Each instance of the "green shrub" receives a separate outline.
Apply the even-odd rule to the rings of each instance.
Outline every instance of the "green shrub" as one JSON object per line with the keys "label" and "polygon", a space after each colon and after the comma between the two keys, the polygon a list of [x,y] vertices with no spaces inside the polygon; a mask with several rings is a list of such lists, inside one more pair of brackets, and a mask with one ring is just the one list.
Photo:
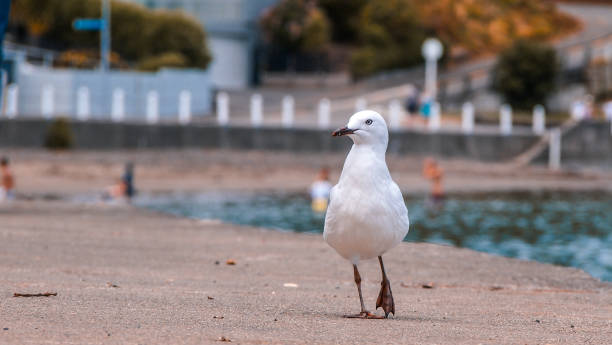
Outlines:
{"label": "green shrub", "polygon": [[[186,67],[206,68],[211,58],[206,42],[206,34],[201,24],[194,18],[182,11],[166,10],[152,10],[140,5],[121,1],[112,1],[111,10],[111,24],[112,50],[128,61],[136,62],[151,57],[157,57],[168,52],[178,52],[186,58]],[[66,49],[81,49],[86,48],[99,49],[99,33],[94,31],[75,31],[72,26],[75,18],[96,18],[101,16],[100,0],[18,0],[13,2],[11,13],[11,25],[22,25],[31,36],[44,39]]]}
{"label": "green shrub", "polygon": [[68,149],[72,147],[73,143],[73,139],[72,130],[69,121],[65,118],[56,118],[52,123],[47,130],[45,141],[45,147],[49,149],[53,149],[57,150],[62,149]]}
{"label": "green shrub", "polygon": [[206,68],[212,58],[205,43],[206,41],[205,33],[200,23],[193,18],[181,11],[157,10],[151,19],[152,20],[146,24],[151,26],[147,44],[149,56],[158,56],[167,52],[177,52],[184,56],[186,60],[186,67]]}
{"label": "green shrub", "polygon": [[146,58],[139,62],[137,69],[143,71],[156,71],[163,67],[178,68],[184,68],[187,64],[187,60],[182,54],[174,52],[168,52],[160,55]]}
{"label": "green shrub", "polygon": [[547,97],[555,88],[555,81],[559,68],[555,50],[546,44],[523,40],[518,40],[512,46],[501,53],[494,69],[493,88],[496,92],[500,93],[504,100],[516,109],[529,110],[536,104],[544,104]]}

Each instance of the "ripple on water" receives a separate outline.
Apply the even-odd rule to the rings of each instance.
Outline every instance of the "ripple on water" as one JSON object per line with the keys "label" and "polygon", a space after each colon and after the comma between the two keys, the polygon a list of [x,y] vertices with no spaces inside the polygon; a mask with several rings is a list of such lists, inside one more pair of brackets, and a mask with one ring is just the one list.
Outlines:
{"label": "ripple on water", "polygon": [[[406,240],[439,243],[469,248],[498,255],[538,261],[580,268],[603,280],[612,281],[612,195],[604,193],[551,193],[516,193],[464,195],[450,195],[441,209],[433,210],[427,207],[423,197],[410,196],[405,199],[410,213],[411,229]],[[140,206],[187,217],[203,219],[216,219],[237,224],[265,227],[288,231],[307,232],[323,232],[324,215],[312,213],[308,196],[299,194],[265,194],[215,193],[211,194],[182,194],[155,196],[140,196],[135,203]]]}

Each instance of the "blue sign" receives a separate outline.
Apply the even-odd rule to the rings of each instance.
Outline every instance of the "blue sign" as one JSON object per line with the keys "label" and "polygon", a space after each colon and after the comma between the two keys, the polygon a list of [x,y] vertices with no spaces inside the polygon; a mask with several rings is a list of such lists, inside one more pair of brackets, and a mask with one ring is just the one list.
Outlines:
{"label": "blue sign", "polygon": [[105,20],[98,18],[81,18],[73,20],[73,27],[75,30],[88,31],[97,31],[105,29]]}

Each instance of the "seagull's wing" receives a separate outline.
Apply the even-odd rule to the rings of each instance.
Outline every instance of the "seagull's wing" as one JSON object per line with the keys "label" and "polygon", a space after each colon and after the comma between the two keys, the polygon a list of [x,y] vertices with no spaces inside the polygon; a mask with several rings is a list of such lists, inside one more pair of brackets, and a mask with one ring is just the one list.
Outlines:
{"label": "seagull's wing", "polygon": [[325,217],[324,232],[324,238],[326,238],[326,233],[332,226],[333,228],[333,224],[335,221],[335,215],[337,214],[335,211],[336,207],[338,206],[334,201],[338,202],[334,196],[336,194],[337,194],[338,189],[338,185],[335,185],[330,191],[328,207],[326,213]]}
{"label": "seagull's wing", "polygon": [[408,233],[409,224],[408,211],[404,201],[403,195],[398,185],[392,180],[391,180],[389,184],[389,188],[388,192],[390,205],[392,205],[392,208],[395,213],[396,218],[398,222],[398,226],[405,230],[404,237]]}

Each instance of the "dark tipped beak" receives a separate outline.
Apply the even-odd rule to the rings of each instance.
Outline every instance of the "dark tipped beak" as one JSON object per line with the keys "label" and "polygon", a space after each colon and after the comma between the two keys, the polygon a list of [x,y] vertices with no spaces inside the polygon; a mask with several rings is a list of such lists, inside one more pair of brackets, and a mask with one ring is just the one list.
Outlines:
{"label": "dark tipped beak", "polygon": [[345,127],[335,130],[332,134],[332,136],[343,136],[349,134],[351,134],[355,132],[356,131]]}

